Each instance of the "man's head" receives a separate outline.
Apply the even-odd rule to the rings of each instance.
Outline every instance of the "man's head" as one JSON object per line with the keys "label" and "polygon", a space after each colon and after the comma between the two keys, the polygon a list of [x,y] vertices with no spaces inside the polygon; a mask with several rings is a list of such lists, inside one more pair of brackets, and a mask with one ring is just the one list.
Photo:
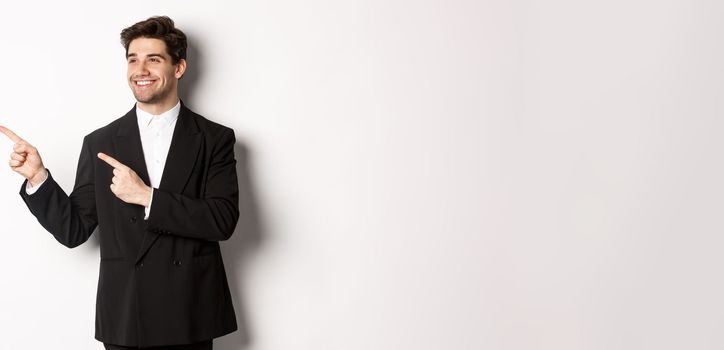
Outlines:
{"label": "man's head", "polygon": [[180,30],[174,27],[174,22],[168,17],[163,16],[159,17],[152,17],[144,21],[139,22],[121,31],[121,41],[125,48],[128,67],[127,76],[129,85],[136,99],[142,107],[154,107],[159,108],[163,111],[173,106],[178,98],[177,91],[178,80],[183,76],[186,66],[186,53],[187,43],[185,34]]}

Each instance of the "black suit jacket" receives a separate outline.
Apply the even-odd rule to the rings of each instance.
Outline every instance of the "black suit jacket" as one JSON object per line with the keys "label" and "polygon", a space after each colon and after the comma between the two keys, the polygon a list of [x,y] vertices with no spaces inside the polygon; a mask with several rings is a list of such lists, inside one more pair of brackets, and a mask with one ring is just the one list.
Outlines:
{"label": "black suit jacket", "polygon": [[73,191],[69,197],[51,177],[32,195],[26,195],[24,182],[20,194],[30,210],[42,225],[61,243],[71,248],[84,243],[97,226],[100,244],[100,269],[96,306],[96,339],[111,344],[146,347],[190,343],[217,337],[235,331],[237,326],[218,241],[226,240],[232,235],[239,217],[237,180],[234,153],[235,136],[233,130],[208,120],[188,109],[182,103],[159,188],[154,190],[149,218],[144,221],[144,207],[123,202],[110,191],[113,168],[96,157],[98,152],[104,152],[133,169],[146,184],[150,184],[145,164],[135,110],[86,136],[83,142]]}

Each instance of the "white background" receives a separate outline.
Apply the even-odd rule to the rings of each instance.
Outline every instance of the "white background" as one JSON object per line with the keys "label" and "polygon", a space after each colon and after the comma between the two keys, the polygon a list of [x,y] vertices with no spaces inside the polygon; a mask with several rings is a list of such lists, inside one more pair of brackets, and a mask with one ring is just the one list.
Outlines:
{"label": "white background", "polygon": [[[579,1],[347,0],[199,2],[129,0],[122,2],[16,2],[0,11],[0,122],[35,144],[59,183],[70,192],[83,136],[124,114],[134,103],[125,81],[125,62],[118,36],[122,28],[156,14],[168,14],[189,35],[191,48],[183,98],[193,110],[236,130],[243,215],[234,237],[222,244],[241,331],[214,341],[218,350],[283,350],[682,349],[720,349],[724,347],[723,254],[724,168],[721,161],[724,99],[724,5],[714,1]],[[4,349],[101,349],[93,334],[99,254],[96,238],[73,251],[61,246],[36,222],[19,197],[21,178],[8,168],[0,172],[2,254],[0,258],[0,346]],[[2,139],[0,148],[9,155],[12,142]]]}

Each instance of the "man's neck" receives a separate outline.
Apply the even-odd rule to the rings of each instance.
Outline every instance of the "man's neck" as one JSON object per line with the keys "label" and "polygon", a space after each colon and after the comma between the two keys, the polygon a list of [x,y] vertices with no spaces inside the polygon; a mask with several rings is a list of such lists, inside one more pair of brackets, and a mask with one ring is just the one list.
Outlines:
{"label": "man's neck", "polygon": [[142,110],[150,114],[155,116],[160,115],[172,109],[179,101],[177,96],[172,99],[166,101],[155,103],[147,103],[137,102],[137,106]]}

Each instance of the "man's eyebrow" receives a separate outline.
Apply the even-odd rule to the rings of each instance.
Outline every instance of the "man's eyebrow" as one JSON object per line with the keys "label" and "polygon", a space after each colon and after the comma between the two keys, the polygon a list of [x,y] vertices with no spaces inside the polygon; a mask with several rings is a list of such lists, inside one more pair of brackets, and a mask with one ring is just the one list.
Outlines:
{"label": "man's eyebrow", "polygon": [[[149,54],[145,57],[158,57],[164,59],[165,59],[165,55],[164,57],[163,54],[157,53],[153,53]],[[135,53],[130,53],[125,57],[129,58],[132,57],[136,57],[139,56]]]}

